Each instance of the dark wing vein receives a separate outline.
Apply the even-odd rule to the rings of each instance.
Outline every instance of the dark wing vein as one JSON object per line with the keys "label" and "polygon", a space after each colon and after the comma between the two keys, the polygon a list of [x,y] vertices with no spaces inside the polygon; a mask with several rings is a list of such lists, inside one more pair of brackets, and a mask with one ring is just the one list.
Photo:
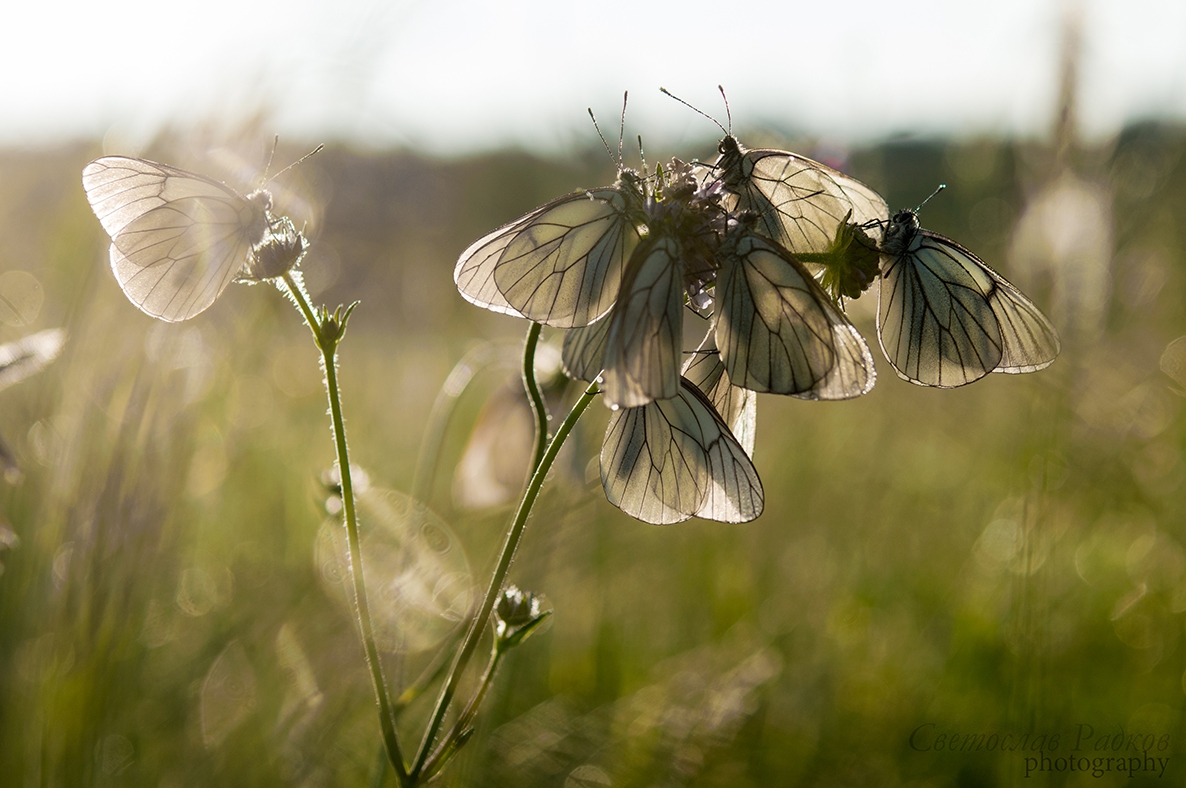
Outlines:
{"label": "dark wing vein", "polygon": [[756,410],[757,394],[750,390],[733,385],[725,373],[725,367],[716,344],[715,326],[711,326],[700,346],[685,362],[681,375],[706,395],[716,411],[720,414],[730,430],[748,455],[752,458],[756,434]]}

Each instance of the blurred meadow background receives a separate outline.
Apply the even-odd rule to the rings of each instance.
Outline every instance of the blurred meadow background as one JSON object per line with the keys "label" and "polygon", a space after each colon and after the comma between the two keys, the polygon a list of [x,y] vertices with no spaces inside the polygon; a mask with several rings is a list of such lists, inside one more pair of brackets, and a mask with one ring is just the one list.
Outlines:
{"label": "blurred meadow background", "polygon": [[[270,184],[279,211],[305,224],[313,246],[302,268],[316,303],[361,301],[339,355],[351,455],[370,480],[361,500],[370,593],[396,694],[433,669],[435,654],[454,646],[463,609],[485,587],[521,485],[531,437],[514,375],[525,323],[465,304],[450,276],[459,253],[479,236],[555,196],[612,182],[615,170],[583,113],[590,104],[610,136],[627,87],[626,160],[636,164],[639,132],[651,163],[671,157],[713,159],[718,129],[655,91],[660,83],[726,121],[714,85],[725,83],[739,139],[824,159],[879,189],[893,208],[914,207],[941,182],[949,188],[922,211],[923,224],[966,245],[1026,292],[1059,327],[1064,351],[1050,369],[940,392],[899,381],[874,346],[880,381],[867,397],[835,404],[760,396],[755,461],[767,491],[764,515],[742,527],[697,520],[662,528],[635,522],[604,501],[595,463],[608,411],[591,408],[535,511],[510,581],[548,596],[552,625],[506,658],[472,740],[440,779],[445,786],[1180,785],[1186,776],[1186,508],[1183,407],[1186,384],[1186,46],[1182,8],[1146,2],[1120,16],[1110,3],[995,4],[991,13],[939,4],[737,12],[662,4],[573,10],[520,2],[501,8],[462,4],[346,7],[335,23],[313,6],[202,9],[190,30],[134,2],[115,14],[78,8],[59,41],[27,56],[46,81],[7,79],[0,154],[0,344],[59,326],[69,335],[56,361],[0,393],[0,764],[4,786],[381,785],[384,779],[373,697],[343,585],[340,518],[322,477],[334,460],[316,352],[298,315],[273,287],[232,286],[209,311],[184,324],[156,323],[125,300],[108,269],[106,237],[83,197],[80,169],[100,154],[144,155],[251,189],[281,133],[273,173],[324,140],[328,148]],[[1024,772],[1028,752],[934,747],[938,734],[1040,736],[1053,757],[1118,734],[1154,734],[1165,773]],[[433,466],[415,477],[430,414],[448,378],[455,405]],[[440,519],[431,552],[406,531],[403,508],[414,483]],[[415,745],[436,685],[403,708],[400,730]],[[875,344],[875,293],[849,305],[856,327]],[[23,8],[10,31],[50,29],[40,10]],[[578,386],[553,386],[553,417],[565,412]],[[327,38],[318,49],[301,37],[318,24]]]}

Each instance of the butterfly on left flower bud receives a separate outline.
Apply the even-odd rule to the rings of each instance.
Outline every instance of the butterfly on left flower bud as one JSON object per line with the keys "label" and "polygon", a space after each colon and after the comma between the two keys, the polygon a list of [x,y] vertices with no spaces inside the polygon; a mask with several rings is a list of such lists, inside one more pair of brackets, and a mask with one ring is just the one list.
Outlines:
{"label": "butterfly on left flower bud", "polygon": [[[110,156],[91,161],[83,170],[83,186],[92,209],[111,238],[110,257],[111,267],[124,294],[145,313],[168,322],[184,321],[204,311],[241,272],[255,279],[277,275],[274,250],[260,258],[257,254],[271,237],[293,258],[287,262],[290,268],[305,250],[304,240],[286,217],[272,216],[272,196],[262,188],[245,195],[214,179],[171,166],[137,158]],[[261,264],[271,272],[257,277]]]}

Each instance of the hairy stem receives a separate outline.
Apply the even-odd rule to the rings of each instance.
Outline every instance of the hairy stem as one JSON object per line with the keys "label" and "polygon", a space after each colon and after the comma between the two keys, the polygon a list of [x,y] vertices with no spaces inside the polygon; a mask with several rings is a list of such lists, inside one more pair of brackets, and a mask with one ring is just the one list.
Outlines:
{"label": "hairy stem", "polygon": [[462,674],[476,648],[500,593],[524,531],[527,520],[535,504],[548,473],[557,455],[576,423],[599,391],[597,384],[591,383],[564,420],[549,443],[529,482],[508,533],[498,562],[481,607],[472,622],[444,685],[409,775],[416,781],[422,772]]}
{"label": "hairy stem", "polygon": [[349,564],[356,614],[379,711],[382,734],[388,757],[402,785],[407,785],[409,776],[401,753],[380,657],[377,647],[365,587],[359,530],[336,367],[336,352],[341,333],[339,329],[327,330],[328,320],[318,320],[303,288],[289,272],[283,278],[291,298],[297,304],[314,335],[315,342],[322,353],[326,390],[329,403],[339,471],[345,523],[349,548]]}

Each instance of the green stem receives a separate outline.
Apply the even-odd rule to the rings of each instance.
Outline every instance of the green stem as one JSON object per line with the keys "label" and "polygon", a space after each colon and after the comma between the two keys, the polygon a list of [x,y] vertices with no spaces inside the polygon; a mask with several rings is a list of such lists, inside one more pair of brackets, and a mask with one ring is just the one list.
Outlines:
{"label": "green stem", "polygon": [[431,779],[445,764],[456,750],[453,744],[465,733],[493,682],[494,676],[505,652],[496,646],[492,651],[490,662],[480,681],[478,689],[454,724],[449,733],[438,747],[426,761],[422,773],[427,779]]}
{"label": "green stem", "polygon": [[353,587],[355,608],[374,691],[379,706],[380,722],[388,757],[402,785],[408,784],[408,775],[400,749],[380,657],[377,647],[365,588],[360,538],[339,388],[336,373],[336,349],[341,336],[340,327],[332,332],[325,330],[325,321],[318,320],[303,288],[289,272],[283,278],[290,296],[298,306],[314,335],[315,342],[322,353],[326,388],[331,414],[333,435],[335,442],[350,560],[349,566]]}
{"label": "green stem", "polygon": [[537,381],[535,371],[535,353],[542,326],[533,322],[528,330],[524,348],[522,375],[524,387],[536,422],[536,442],[528,477],[528,482],[541,461],[549,439],[548,428],[548,412]]}
{"label": "green stem", "polygon": [[526,489],[507,536],[498,563],[481,607],[473,620],[439,697],[410,773],[411,781],[416,782],[420,776],[463,672],[476,648],[500,593],[528,519],[552,464],[574,426],[599,391],[598,385],[592,382],[573,407],[550,442]]}

